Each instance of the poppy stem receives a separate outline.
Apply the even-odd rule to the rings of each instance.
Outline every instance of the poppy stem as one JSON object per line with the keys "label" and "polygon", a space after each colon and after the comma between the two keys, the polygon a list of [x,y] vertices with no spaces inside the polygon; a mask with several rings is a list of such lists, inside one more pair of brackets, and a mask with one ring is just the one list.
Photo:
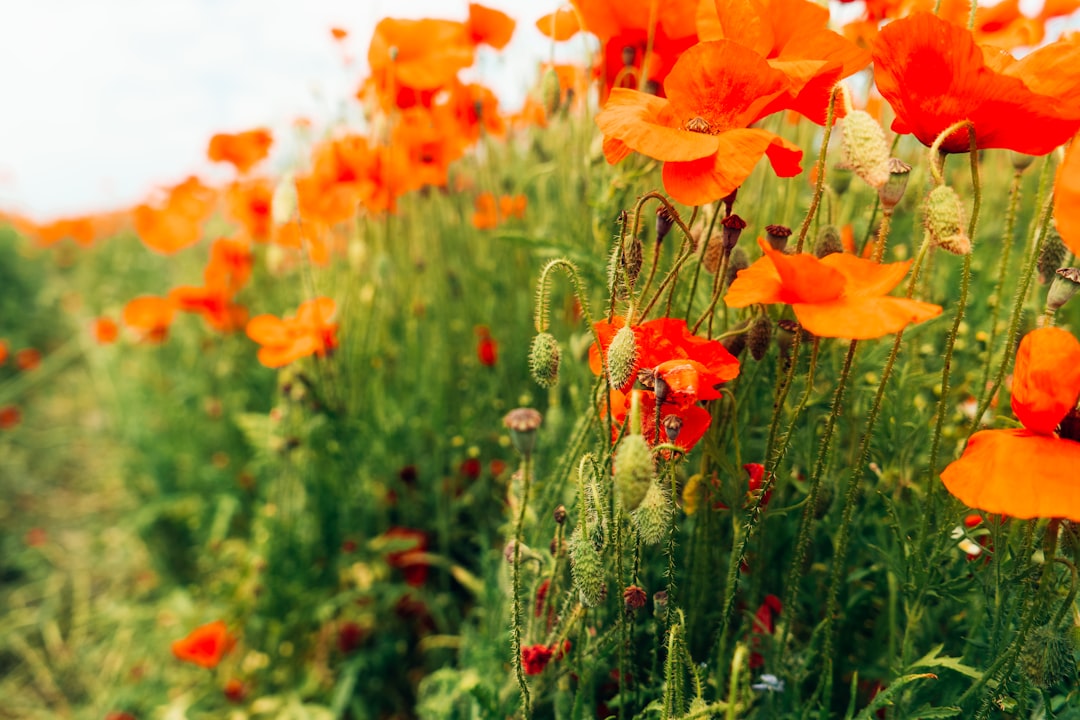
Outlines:
{"label": "poppy stem", "polygon": [[929,149],[929,168],[936,187],[944,184],[942,169],[945,154],[941,150],[941,145],[952,135],[967,126],[971,140],[971,153],[977,154],[975,147],[975,131],[974,126],[969,120],[965,119],[952,124],[937,136]]}
{"label": "poppy stem", "polygon": [[829,142],[835,119],[835,115],[837,95],[844,92],[842,85],[836,85],[832,90],[830,94],[822,140],[816,167],[816,180],[811,202],[800,228],[795,250],[795,253],[801,253],[812,221],[816,214],[823,194],[825,179],[825,166]]}
{"label": "poppy stem", "polygon": [[520,575],[521,563],[521,547],[523,539],[523,527],[527,508],[531,474],[531,454],[524,454],[522,462],[522,491],[518,515],[515,525],[515,541],[512,568],[512,591],[513,595],[512,612],[512,647],[514,668],[522,699],[523,717],[527,720],[531,715],[531,698],[527,682],[524,674],[521,644],[522,612],[521,603],[521,579]]}

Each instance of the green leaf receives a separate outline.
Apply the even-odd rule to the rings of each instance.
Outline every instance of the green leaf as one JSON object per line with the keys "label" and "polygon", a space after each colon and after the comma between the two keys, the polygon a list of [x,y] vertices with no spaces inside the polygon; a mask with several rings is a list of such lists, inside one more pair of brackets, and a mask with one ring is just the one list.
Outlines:
{"label": "green leaf", "polygon": [[961,662],[959,658],[946,656],[940,657],[938,656],[945,644],[939,644],[922,658],[912,663],[910,667],[943,667],[948,668],[974,679],[978,679],[982,677],[982,673],[978,670]]}

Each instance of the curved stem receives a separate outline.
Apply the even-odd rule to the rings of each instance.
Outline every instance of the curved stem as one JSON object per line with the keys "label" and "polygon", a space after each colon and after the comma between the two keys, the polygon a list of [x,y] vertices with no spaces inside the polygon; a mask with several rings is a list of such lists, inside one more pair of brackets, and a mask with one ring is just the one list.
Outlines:
{"label": "curved stem", "polygon": [[512,619],[512,647],[514,668],[522,699],[523,717],[527,720],[531,715],[531,698],[523,668],[521,641],[522,610],[520,593],[521,587],[520,571],[521,549],[523,538],[523,529],[528,500],[531,472],[530,455],[525,455],[522,463],[523,483],[521,502],[515,528],[515,542],[512,567],[512,590],[513,596]]}
{"label": "curved stem", "polygon": [[822,142],[816,166],[816,179],[814,191],[809,208],[800,228],[795,250],[796,253],[801,253],[812,221],[818,209],[824,189],[826,156],[831,133],[835,118],[835,106],[837,95],[843,92],[842,86],[836,85],[830,94]]}

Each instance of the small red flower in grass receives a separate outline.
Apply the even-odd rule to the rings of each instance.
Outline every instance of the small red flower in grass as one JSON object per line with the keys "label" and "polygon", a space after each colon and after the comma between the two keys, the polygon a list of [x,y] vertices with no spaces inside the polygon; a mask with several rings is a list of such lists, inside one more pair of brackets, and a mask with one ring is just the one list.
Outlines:
{"label": "small red flower in grass", "polygon": [[948,491],[970,507],[1020,518],[1065,518],[1080,522],[1080,481],[1075,468],[1080,467],[1080,420],[1076,408],[1080,392],[1080,341],[1061,328],[1047,327],[1033,331],[1024,337],[1017,351],[1011,402],[1014,413],[1024,427],[1020,429],[985,430],[973,434],[961,457],[945,468],[940,475]]}
{"label": "small red flower in grass", "polygon": [[475,328],[475,332],[478,336],[477,353],[477,357],[480,363],[488,367],[493,367],[497,364],[498,356],[498,343],[492,338],[488,327],[482,325]]}
{"label": "small red flower in grass", "polygon": [[18,368],[23,371],[29,371],[37,369],[40,365],[41,361],[41,352],[34,348],[26,348],[17,352],[15,356],[15,361]]}
{"label": "small red flower in grass", "polygon": [[195,629],[186,637],[172,643],[172,652],[178,659],[198,665],[205,668],[215,668],[224,656],[235,644],[236,638],[228,632],[224,621],[219,620],[201,626]]}
{"label": "small red flower in grass", "polygon": [[229,679],[225,684],[223,688],[223,692],[225,696],[230,702],[237,703],[242,703],[247,694],[247,686],[239,679],[234,677]]}
{"label": "small red flower in grass", "polygon": [[99,317],[92,324],[92,329],[95,339],[98,344],[105,345],[112,344],[117,340],[119,332],[119,328],[116,322],[110,318],[106,317]]}
{"label": "small red flower in grass", "polygon": [[21,421],[21,412],[17,406],[10,405],[0,407],[0,430],[10,430],[18,426]]}
{"label": "small red flower in grass", "polygon": [[414,587],[420,587],[425,583],[428,573],[429,566],[421,557],[427,548],[427,535],[422,531],[410,528],[400,527],[392,527],[383,534],[383,539],[398,541],[411,541],[412,545],[405,549],[390,551],[386,556],[387,563],[391,566],[402,570],[406,583]]}
{"label": "small red flower in grass", "polygon": [[549,646],[538,644],[521,648],[522,665],[526,675],[536,675],[541,673],[552,659],[559,660],[570,650],[570,640],[564,640],[561,649],[556,645]]}

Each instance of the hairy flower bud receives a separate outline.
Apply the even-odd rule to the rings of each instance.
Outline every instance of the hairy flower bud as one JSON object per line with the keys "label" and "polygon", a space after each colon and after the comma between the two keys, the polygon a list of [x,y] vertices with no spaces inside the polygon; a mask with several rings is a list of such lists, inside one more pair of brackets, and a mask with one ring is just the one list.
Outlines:
{"label": "hairy flower bud", "polygon": [[843,246],[838,228],[833,225],[824,225],[820,230],[816,239],[814,250],[815,257],[823,258],[831,254],[843,252]]}
{"label": "hairy flower bud", "polygon": [[637,342],[633,331],[629,325],[624,325],[615,335],[608,348],[607,361],[607,367],[611,384],[615,388],[624,388],[632,379],[636,370],[637,356]]}
{"label": "hairy flower bud", "polygon": [[882,187],[888,179],[889,173],[887,165],[889,158],[889,147],[884,131],[878,122],[865,111],[855,110],[847,114],[843,121],[842,140],[842,163],[875,189]]}
{"label": "hairy flower bud", "polygon": [[1061,266],[1064,261],[1067,251],[1059,233],[1052,227],[1048,233],[1037,261],[1039,280],[1043,285],[1053,281],[1056,272]]}
{"label": "hairy flower bud", "polygon": [[570,548],[571,572],[574,585],[578,591],[583,605],[587,607],[594,607],[602,601],[606,589],[605,584],[603,562],[591,540],[585,537],[579,525],[570,536]]}
{"label": "hairy flower bud", "polygon": [[639,434],[628,434],[622,438],[614,456],[614,483],[616,498],[625,511],[630,512],[636,509],[642,502],[653,480],[655,469],[651,451],[643,436]]}
{"label": "hairy flower bud", "polygon": [[669,209],[665,206],[659,206],[656,211],[655,240],[657,244],[661,243],[670,232],[674,224],[674,217]]}
{"label": "hairy flower bud", "polygon": [[702,263],[707,271],[711,274],[715,274],[719,269],[722,262],[724,251],[723,240],[720,234],[716,234],[711,237],[708,242],[702,255]]}
{"label": "hairy flower bud", "polygon": [[761,313],[754,320],[747,335],[747,345],[750,349],[751,355],[755,361],[759,361],[763,360],[767,353],[769,348],[772,336],[772,323],[767,314]]}
{"label": "hairy flower bud", "polygon": [[535,382],[542,387],[546,388],[554,386],[558,383],[558,376],[560,357],[560,352],[558,342],[554,336],[547,332],[543,332],[536,335],[532,342],[529,355],[529,370]]}
{"label": "hairy flower bud", "polygon": [[747,329],[751,322],[750,318],[741,322],[733,328],[734,334],[728,336],[721,339],[721,343],[730,354],[737,357],[745,348],[747,344]]}
{"label": "hairy flower bud", "polygon": [[735,279],[739,271],[746,269],[750,265],[749,258],[745,250],[741,247],[737,247],[732,250],[729,258],[724,280],[725,287],[730,285]]}
{"label": "hairy flower bud", "polygon": [[971,253],[972,245],[963,226],[963,210],[959,196],[950,186],[939,185],[929,193],[926,203],[926,228],[935,246],[957,255],[965,255]]}
{"label": "hairy flower bud", "polygon": [[648,489],[639,507],[630,515],[642,543],[648,545],[658,544],[665,538],[670,526],[673,514],[671,502],[665,489],[659,482],[654,481],[649,484]]}
{"label": "hairy flower bud", "polygon": [[827,178],[830,187],[835,194],[842,195],[849,189],[853,173],[848,167],[840,166],[836,166],[828,173]]}
{"label": "hairy flower bud", "polygon": [[1047,298],[1047,309],[1055,312],[1071,299],[1080,289],[1080,269],[1074,268],[1061,268],[1056,271],[1056,275],[1049,288]]}
{"label": "hairy flower bud", "polygon": [[1074,641],[1067,629],[1048,624],[1032,630],[1022,646],[1021,655],[1021,665],[1034,685],[1042,689],[1049,689],[1068,679],[1076,669],[1073,654],[1076,649]]}

